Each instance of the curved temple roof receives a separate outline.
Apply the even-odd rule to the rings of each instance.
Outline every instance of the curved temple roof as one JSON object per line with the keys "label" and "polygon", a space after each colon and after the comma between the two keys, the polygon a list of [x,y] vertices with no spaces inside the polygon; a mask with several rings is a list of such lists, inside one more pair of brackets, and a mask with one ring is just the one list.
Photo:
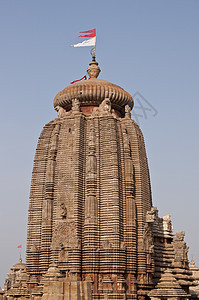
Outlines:
{"label": "curved temple roof", "polygon": [[122,88],[119,86],[105,80],[99,79],[97,78],[101,70],[100,69],[97,62],[93,61],[89,64],[87,71],[90,77],[89,80],[83,80],[68,86],[58,93],[54,99],[54,107],[60,106],[68,110],[70,109],[72,104],[72,100],[76,98],[80,101],[80,106],[97,106],[106,98],[110,99],[113,107],[120,111],[124,111],[124,106],[128,105],[132,110],[134,103],[132,96]]}

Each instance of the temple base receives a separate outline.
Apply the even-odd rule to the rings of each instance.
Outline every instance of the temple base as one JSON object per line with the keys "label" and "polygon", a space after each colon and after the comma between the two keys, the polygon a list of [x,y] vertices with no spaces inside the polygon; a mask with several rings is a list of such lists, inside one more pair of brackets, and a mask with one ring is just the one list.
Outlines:
{"label": "temple base", "polygon": [[43,290],[43,295],[41,299],[44,300],[91,300],[92,298],[91,287],[89,282],[77,281],[64,281],[66,282],[58,281],[47,281],[49,282],[45,282]]}

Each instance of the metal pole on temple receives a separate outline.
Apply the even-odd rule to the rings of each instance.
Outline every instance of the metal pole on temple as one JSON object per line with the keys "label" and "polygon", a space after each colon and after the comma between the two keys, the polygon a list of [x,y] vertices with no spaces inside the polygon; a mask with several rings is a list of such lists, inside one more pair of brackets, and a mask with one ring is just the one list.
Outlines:
{"label": "metal pole on temple", "polygon": [[95,50],[95,45],[94,48],[91,49],[91,51],[92,61],[96,61]]}
{"label": "metal pole on temple", "polygon": [[92,61],[96,61],[96,52],[95,54],[96,50],[96,28],[94,34],[95,35],[94,46],[91,50]]}
{"label": "metal pole on temple", "polygon": [[21,244],[18,246],[17,247],[19,250],[19,260],[21,263],[22,259],[21,256],[21,252],[22,244]]}
{"label": "metal pole on temple", "polygon": [[21,247],[20,249],[20,253],[19,251],[20,258],[19,258],[21,262],[22,258],[21,253]]}

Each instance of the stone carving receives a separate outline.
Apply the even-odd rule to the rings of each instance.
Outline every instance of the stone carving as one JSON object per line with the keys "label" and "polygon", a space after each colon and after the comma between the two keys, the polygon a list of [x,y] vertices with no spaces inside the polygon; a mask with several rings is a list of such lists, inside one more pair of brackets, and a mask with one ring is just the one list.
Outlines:
{"label": "stone carving", "polygon": [[105,98],[100,105],[100,110],[101,108],[104,112],[111,113],[111,102],[109,98]]}
{"label": "stone carving", "polygon": [[91,61],[93,62],[89,63],[89,67],[87,69],[88,75],[89,73],[90,78],[97,78],[99,74],[101,71],[99,67],[97,62],[95,61]]}
{"label": "stone carving", "polygon": [[59,253],[59,257],[58,261],[59,263],[63,263],[68,262],[68,251],[63,248],[61,248],[61,251]]}
{"label": "stone carving", "polygon": [[58,119],[59,118],[61,118],[65,116],[66,114],[66,112],[64,108],[58,105],[58,106],[55,107],[55,109],[57,112]]}
{"label": "stone carving", "polygon": [[52,246],[53,249],[60,249],[60,245],[63,245],[62,248],[79,248],[79,241],[77,237],[75,226],[74,222],[59,222],[55,227],[53,231],[53,235]]}
{"label": "stone carving", "polygon": [[145,227],[143,238],[144,242],[144,250],[146,251],[147,255],[147,264],[150,265],[151,265],[152,261],[152,257],[154,252],[154,245],[152,231],[150,225],[146,224]]}
{"label": "stone carving", "polygon": [[105,98],[97,108],[96,107],[93,109],[92,116],[108,115],[111,115],[112,110],[111,107],[111,102],[109,98]]}
{"label": "stone carving", "polygon": [[113,282],[110,276],[108,275],[104,275],[102,282],[103,286],[103,292],[106,293],[112,293],[113,291]]}
{"label": "stone carving", "polygon": [[175,236],[173,240],[174,252],[174,265],[180,267],[187,267],[188,265],[188,257],[187,257],[189,246],[188,248],[184,240],[185,233],[186,232],[182,231],[178,233],[176,233],[176,238]]}
{"label": "stone carving", "polygon": [[[128,137],[128,136],[127,132],[128,133],[126,129],[123,129],[123,139],[125,154],[129,157],[131,158],[132,157],[132,153],[130,141]],[[128,161],[129,166],[131,169],[131,174],[133,174],[133,163],[131,159],[130,161]]]}
{"label": "stone carving", "polygon": [[126,247],[125,242],[121,242],[120,247],[121,249],[126,250]]}
{"label": "stone carving", "polygon": [[35,253],[38,253],[39,251],[39,250],[36,244],[33,244],[31,248],[31,251]]}
{"label": "stone carving", "polygon": [[67,215],[67,209],[64,203],[61,203],[60,208],[61,206],[61,215],[62,219],[66,219]]}
{"label": "stone carving", "polygon": [[143,273],[139,275],[141,276],[138,276],[138,279],[141,284],[144,284],[144,274]]}
{"label": "stone carving", "polygon": [[192,267],[195,267],[195,261],[192,259],[190,263],[191,268]]}
{"label": "stone carving", "polygon": [[5,286],[8,291],[11,287],[11,280],[7,279],[5,282]]}
{"label": "stone carving", "polygon": [[185,233],[186,232],[182,231],[178,233],[176,233],[176,237],[174,239],[175,242],[184,242]]}
{"label": "stone carving", "polygon": [[91,153],[92,155],[92,149],[95,153],[95,131],[93,123],[93,121],[90,127],[89,138],[88,144],[89,146],[89,154]]}
{"label": "stone carving", "polygon": [[102,244],[102,248],[107,249],[108,249],[112,248],[112,244],[108,241],[110,240],[105,240]]}
{"label": "stone carving", "polygon": [[199,297],[199,268],[195,266],[195,262],[192,258],[190,265],[190,270],[192,273],[194,280],[193,285],[191,286],[189,291],[193,298],[193,294],[195,297],[196,295],[198,299]]}
{"label": "stone carving", "polygon": [[125,118],[131,119],[131,108],[128,104],[126,105],[125,106]]}
{"label": "stone carving", "polygon": [[172,233],[173,232],[173,228],[170,217],[172,216],[170,214],[166,214],[168,215],[163,216],[163,228],[166,234],[168,231],[168,233]]}
{"label": "stone carving", "polygon": [[77,248],[80,249],[81,249],[81,239],[78,238],[77,241]]}
{"label": "stone carving", "polygon": [[68,272],[67,270],[67,279],[70,281],[80,281],[81,279],[78,275],[77,273],[74,273],[69,270]]}
{"label": "stone carving", "polygon": [[147,211],[146,218],[146,222],[149,223],[153,223],[158,216],[158,211],[156,207],[151,207],[151,210],[149,211]]}
{"label": "stone carving", "polygon": [[80,111],[80,103],[78,99],[76,98],[72,100],[72,112],[75,113],[79,113]]}
{"label": "stone carving", "polygon": [[87,281],[91,283],[93,283],[93,280],[91,276],[89,275],[87,275],[85,279]]}
{"label": "stone carving", "polygon": [[116,109],[111,109],[112,113],[112,116],[117,119],[119,119],[119,117],[116,111],[114,110]]}
{"label": "stone carving", "polygon": [[[86,158],[86,188],[85,209],[85,224],[92,223],[96,223],[97,214],[96,209],[97,205],[96,192],[97,169],[96,148],[95,139],[96,139],[93,121],[91,119],[90,127],[88,131],[88,154]],[[90,240],[91,238],[93,242],[96,238],[96,233],[94,230],[91,235],[90,230],[85,229],[85,238],[89,245],[90,244]]]}
{"label": "stone carving", "polygon": [[[58,134],[59,134],[60,126],[61,125],[57,124],[56,125],[53,131],[52,136],[50,148],[49,153],[49,163],[47,167],[48,168],[49,168],[48,176],[49,176],[48,180],[50,181],[51,180],[50,177],[52,176],[53,170],[53,162],[56,158],[57,152]],[[50,175],[51,172],[51,176]]]}
{"label": "stone carving", "polygon": [[63,243],[60,243],[60,246],[63,251],[64,247]]}
{"label": "stone carving", "polygon": [[126,281],[124,277],[125,276],[119,276],[117,280],[117,291],[120,293],[124,293],[126,288]]}

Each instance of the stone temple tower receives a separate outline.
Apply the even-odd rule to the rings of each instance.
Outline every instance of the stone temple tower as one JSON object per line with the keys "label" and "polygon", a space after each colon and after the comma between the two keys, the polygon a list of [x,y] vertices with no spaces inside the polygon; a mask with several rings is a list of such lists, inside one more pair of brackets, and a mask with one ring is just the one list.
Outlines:
{"label": "stone temple tower", "polygon": [[[173,236],[170,214],[162,218],[158,218],[158,209],[152,206],[149,172],[143,137],[141,131],[135,121],[131,120],[131,110],[134,104],[132,96],[115,84],[97,78],[100,72],[98,64],[95,60],[90,63],[88,68],[89,80],[79,81],[63,89],[54,99],[54,107],[58,114],[57,118],[45,125],[39,138],[33,166],[28,217],[27,246],[27,254],[26,265],[16,264],[6,278],[4,293],[7,299],[64,300],[138,299],[142,300],[147,299],[149,295],[159,295],[164,291],[164,298],[171,292],[188,299],[189,286],[193,280],[189,269],[187,255],[188,248],[184,240],[184,231]],[[166,289],[161,288],[163,284],[157,285],[160,280],[167,283]],[[158,291],[148,293],[156,286]],[[164,274],[165,269],[170,269]]]}
{"label": "stone temple tower", "polygon": [[144,248],[143,237],[146,214],[151,208],[152,203],[151,197],[149,173],[143,137],[138,125],[131,118],[131,110],[133,106],[133,98],[122,88],[105,80],[97,79],[100,69],[96,60],[89,63],[88,72],[90,79],[78,82],[67,87],[54,98],[54,106],[58,113],[58,118],[52,121],[45,126],[39,138],[34,163],[30,196],[27,244],[27,272],[33,277],[39,280],[48,271],[50,264],[55,263],[63,276],[72,280],[81,281],[90,281],[93,293],[93,299],[107,299],[103,296],[111,293],[113,299],[124,299],[124,295],[128,294],[128,299],[136,298],[137,291],[151,285],[152,262],[147,262],[147,254]]}

